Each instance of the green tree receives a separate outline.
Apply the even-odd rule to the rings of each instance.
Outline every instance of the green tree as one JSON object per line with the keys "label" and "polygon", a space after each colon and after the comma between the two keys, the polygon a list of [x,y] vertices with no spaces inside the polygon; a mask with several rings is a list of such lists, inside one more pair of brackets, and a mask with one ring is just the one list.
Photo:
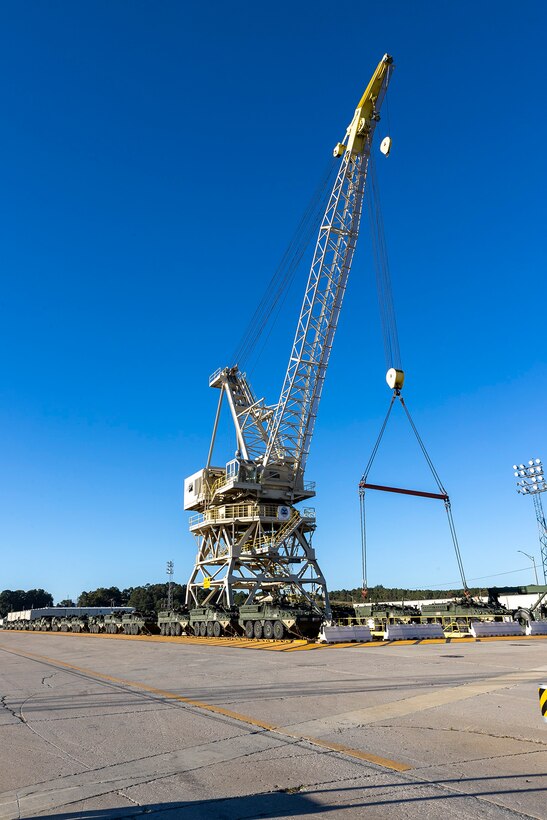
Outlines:
{"label": "green tree", "polygon": [[[161,583],[159,584],[146,584],[142,586],[132,588],[131,594],[127,602],[129,606],[133,606],[140,611],[159,611],[166,608],[168,597],[168,583]],[[173,606],[180,607],[184,605],[186,590],[186,586],[175,583],[172,583],[172,590]]]}
{"label": "green tree", "polygon": [[94,607],[123,606],[122,594],[118,587],[102,588],[103,587],[87,592],[83,590],[78,599],[78,606],[85,607]]}
{"label": "green tree", "polygon": [[0,593],[0,617],[4,617],[9,611],[20,611],[33,608],[39,608],[48,607],[53,605],[53,598],[51,594],[40,588],[26,591],[20,590],[5,590]]}

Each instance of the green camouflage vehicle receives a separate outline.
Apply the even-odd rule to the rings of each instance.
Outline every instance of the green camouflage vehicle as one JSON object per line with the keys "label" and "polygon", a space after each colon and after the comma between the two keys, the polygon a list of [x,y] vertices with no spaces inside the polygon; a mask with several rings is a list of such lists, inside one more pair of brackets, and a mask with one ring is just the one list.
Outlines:
{"label": "green camouflage vehicle", "polygon": [[155,612],[136,612],[123,614],[121,621],[121,630],[125,635],[159,634],[158,617]]}
{"label": "green camouflage vehicle", "polygon": [[311,607],[312,606],[270,603],[240,605],[238,623],[247,638],[259,638],[280,640],[289,635],[305,638],[316,638],[324,617]]}
{"label": "green camouflage vehicle", "polygon": [[88,629],[90,633],[95,634],[99,634],[105,631],[104,615],[91,615],[88,620]]}
{"label": "green camouflage vehicle", "polygon": [[107,634],[117,634],[123,631],[123,623],[122,625],[123,613],[112,613],[104,616],[104,632]]}
{"label": "green camouflage vehicle", "polygon": [[423,623],[440,623],[446,632],[453,631],[462,633],[468,632],[473,621],[498,621],[511,620],[512,613],[497,601],[491,598],[487,603],[471,598],[462,598],[457,600],[441,603],[423,604],[421,608]]}
{"label": "green camouflage vehicle", "polygon": [[175,609],[160,611],[158,615],[158,625],[161,636],[179,636],[187,632],[190,622],[190,612],[186,609]]}
{"label": "green camouflage vehicle", "polygon": [[53,617],[51,621],[51,627],[52,631],[57,632],[68,632],[72,631],[72,623],[73,619],[71,616],[61,615],[63,616]]}
{"label": "green camouflage vehicle", "polygon": [[373,631],[380,631],[385,630],[386,626],[390,624],[402,624],[420,621],[420,610],[416,607],[409,605],[402,604],[368,603],[355,603],[353,606],[355,615],[356,623],[360,625],[366,625]]}
{"label": "green camouflage vehicle", "polygon": [[238,612],[237,608],[227,609],[220,607],[208,606],[191,609],[189,613],[189,624],[191,632],[196,636],[217,638],[223,635],[235,635],[239,633],[238,624]]}

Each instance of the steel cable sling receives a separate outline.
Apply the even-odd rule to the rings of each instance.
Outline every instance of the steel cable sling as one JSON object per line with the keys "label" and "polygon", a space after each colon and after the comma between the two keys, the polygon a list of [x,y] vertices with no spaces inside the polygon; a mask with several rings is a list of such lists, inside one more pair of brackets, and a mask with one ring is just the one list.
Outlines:
{"label": "steel cable sling", "polygon": [[[362,561],[363,588],[365,597],[368,589],[367,573],[366,550],[367,543],[366,536],[365,489],[370,489],[428,498],[441,499],[445,504],[450,532],[465,595],[468,589],[456,531],[452,513],[450,499],[445,489],[422,440],[400,391],[394,390],[387,413],[363,475],[359,484]],[[368,475],[377,453],[396,399],[400,401],[410,425],[439,490],[437,493],[384,486],[367,483]]]}

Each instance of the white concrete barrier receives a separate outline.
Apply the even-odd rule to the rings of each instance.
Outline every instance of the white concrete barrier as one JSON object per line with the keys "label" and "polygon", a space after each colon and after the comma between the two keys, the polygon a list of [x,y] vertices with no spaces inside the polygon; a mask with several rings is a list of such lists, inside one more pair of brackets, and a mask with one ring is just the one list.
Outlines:
{"label": "white concrete barrier", "polygon": [[368,626],[349,625],[345,626],[323,626],[319,634],[319,641],[326,643],[349,642],[366,642],[372,640],[371,632]]}
{"label": "white concrete barrier", "polygon": [[414,639],[418,640],[430,638],[445,638],[441,624],[435,623],[409,623],[407,624],[391,624],[387,625],[384,635],[384,640],[403,640]]}
{"label": "white concrete barrier", "polygon": [[470,631],[473,637],[504,636],[512,636],[521,637],[523,634],[522,626],[517,622],[513,621],[503,621],[499,622],[491,621],[473,621],[471,625]]}
{"label": "white concrete barrier", "polygon": [[547,620],[541,620],[539,621],[531,621],[526,627],[526,635],[547,635]]}

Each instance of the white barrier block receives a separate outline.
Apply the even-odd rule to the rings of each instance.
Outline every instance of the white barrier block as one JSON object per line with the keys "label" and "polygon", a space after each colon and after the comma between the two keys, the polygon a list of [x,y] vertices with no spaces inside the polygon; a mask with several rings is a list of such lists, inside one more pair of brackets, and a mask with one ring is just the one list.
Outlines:
{"label": "white barrier block", "polygon": [[504,636],[514,636],[521,637],[523,634],[522,626],[517,622],[513,621],[504,621],[500,622],[490,621],[475,621],[471,623],[470,631],[473,637]]}
{"label": "white barrier block", "polygon": [[430,638],[445,638],[441,624],[435,623],[409,623],[407,624],[388,624],[384,636],[384,640],[403,640],[414,639],[418,640]]}
{"label": "white barrier block", "polygon": [[323,626],[319,634],[319,640],[326,643],[349,642],[367,642],[372,640],[372,636],[369,627],[365,626],[357,626],[350,625],[346,626]]}
{"label": "white barrier block", "polygon": [[539,621],[531,621],[526,627],[526,635],[547,635],[547,620],[541,620]]}

